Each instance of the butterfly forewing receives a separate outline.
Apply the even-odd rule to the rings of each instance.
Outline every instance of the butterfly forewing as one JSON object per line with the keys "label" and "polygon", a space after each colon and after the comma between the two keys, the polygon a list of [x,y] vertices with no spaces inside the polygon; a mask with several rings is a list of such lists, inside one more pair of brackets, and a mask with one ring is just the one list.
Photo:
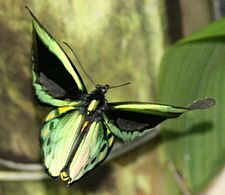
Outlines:
{"label": "butterfly forewing", "polygon": [[35,89],[37,95],[41,101],[49,104],[57,106],[68,105],[68,99],[79,100],[81,95],[88,93],[81,78],[78,72],[68,57],[63,50],[56,41],[47,31],[32,13],[31,14],[33,17],[33,44],[32,48],[33,56],[32,60],[33,62],[33,82]]}
{"label": "butterfly forewing", "polygon": [[124,140],[130,140],[136,137],[141,136],[150,131],[156,126],[160,123],[167,119],[179,117],[182,114],[190,110],[190,108],[186,107],[177,107],[169,105],[157,104],[151,103],[129,102],[121,102],[117,103],[109,103],[110,109],[107,110],[104,115],[105,120],[108,127],[116,136]]}

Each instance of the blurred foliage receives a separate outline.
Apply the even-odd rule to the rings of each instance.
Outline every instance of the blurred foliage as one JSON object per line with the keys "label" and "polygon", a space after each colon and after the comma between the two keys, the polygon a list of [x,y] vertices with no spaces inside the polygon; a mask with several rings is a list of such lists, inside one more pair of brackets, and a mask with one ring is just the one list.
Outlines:
{"label": "blurred foliage", "polygon": [[[225,115],[224,111],[225,97],[224,87],[225,81],[225,31],[224,26],[225,20],[223,19],[214,23],[186,38],[180,41],[167,51],[162,61],[159,82],[159,86],[160,90],[158,96],[160,101],[179,105],[184,105],[196,99],[204,97],[212,97],[216,99],[216,106],[208,110],[189,113],[176,121],[169,121],[163,124],[162,132],[165,139],[164,146],[164,158],[168,166],[174,166],[175,172],[170,175],[168,181],[173,178],[178,181],[176,184],[180,189],[185,188],[194,193],[202,190],[224,165],[225,159],[224,154],[225,150],[224,133],[224,119]],[[170,190],[174,191],[175,185],[171,185]]]}

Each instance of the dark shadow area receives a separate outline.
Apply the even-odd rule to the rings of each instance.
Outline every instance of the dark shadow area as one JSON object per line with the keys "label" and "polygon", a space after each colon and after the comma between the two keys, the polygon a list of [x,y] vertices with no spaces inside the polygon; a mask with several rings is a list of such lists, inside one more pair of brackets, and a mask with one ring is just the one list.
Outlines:
{"label": "dark shadow area", "polygon": [[219,10],[221,14],[221,16],[225,16],[225,5],[224,7],[225,3],[225,0],[218,0],[219,2],[219,6],[220,4],[219,9]]}
{"label": "dark shadow area", "polygon": [[213,130],[213,126],[212,122],[206,121],[198,124],[196,124],[186,131],[179,130],[177,129],[176,131],[171,129],[161,129],[161,133],[160,135],[155,137],[142,145],[141,145],[130,151],[122,155],[117,157],[117,159],[120,159],[121,157],[121,163],[123,164],[127,164],[132,161],[135,161],[140,155],[144,155],[145,153],[153,150],[162,142],[178,139],[182,137],[188,136],[196,134],[203,134]]}
{"label": "dark shadow area", "polygon": [[207,121],[200,123],[193,126],[188,130],[184,132],[176,130],[176,132],[173,130],[166,129],[162,129],[161,134],[162,137],[164,141],[178,139],[181,137],[190,136],[188,135],[197,134],[203,134],[208,132],[212,130],[213,128],[213,124],[210,122]]}
{"label": "dark shadow area", "polygon": [[169,42],[172,43],[176,41],[181,38],[182,38],[183,33],[182,30],[182,20],[181,15],[182,17],[180,5],[180,0],[166,0],[165,2],[166,6],[167,24],[167,33],[169,36]]}
{"label": "dark shadow area", "polygon": [[[150,152],[154,150],[161,142],[162,141],[161,136],[158,136],[153,139],[150,140],[144,144],[139,146],[132,150],[117,157],[116,159],[120,164],[125,166],[125,165],[135,161],[142,155],[143,155],[147,152]],[[127,144],[129,144],[128,142]]]}
{"label": "dark shadow area", "polygon": [[[76,183],[72,184],[75,186],[78,186],[79,188],[84,189],[87,191],[96,192],[94,191],[98,192],[98,191],[101,187],[102,186],[109,186],[109,188],[113,188],[113,186],[112,186],[115,182],[113,181],[112,174],[112,167],[109,165],[104,164],[103,166],[102,164],[93,170],[88,173]],[[106,182],[110,183],[107,185],[104,183]]]}
{"label": "dark shadow area", "polygon": [[107,190],[111,191],[110,190],[110,188],[114,188],[114,183],[112,175],[112,168],[108,165],[102,165],[93,170],[88,173],[83,177],[76,182],[68,186],[67,185],[67,184],[62,181],[61,180],[59,177],[54,179],[44,180],[46,181],[42,183],[46,186],[46,189],[52,188],[51,189],[50,191],[57,191],[58,187],[63,187],[67,188],[69,192],[77,191],[75,190],[80,190],[83,192],[87,192],[98,193],[101,188],[102,190],[103,186],[107,186]]}

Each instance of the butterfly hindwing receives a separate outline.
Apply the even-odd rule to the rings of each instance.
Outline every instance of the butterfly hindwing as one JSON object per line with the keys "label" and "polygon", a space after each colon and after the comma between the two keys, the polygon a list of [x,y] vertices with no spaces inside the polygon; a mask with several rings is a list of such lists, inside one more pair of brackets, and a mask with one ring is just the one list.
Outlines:
{"label": "butterfly hindwing", "polygon": [[104,117],[107,125],[113,133],[115,135],[120,138],[124,140],[130,140],[142,135],[152,130],[156,126],[165,120],[171,118],[177,118],[182,114],[188,111],[198,109],[204,109],[210,107],[215,103],[213,99],[209,98],[201,100],[196,101],[188,107],[177,107],[169,105],[157,104],[151,103],[129,102],[109,103],[110,109],[105,112]]}
{"label": "butterfly hindwing", "polygon": [[[105,159],[113,143],[114,136],[112,134],[106,127],[102,121],[85,122],[85,117],[79,111],[75,110],[73,111],[69,110],[68,112],[46,121],[42,129],[41,135],[43,141],[44,161],[46,167],[51,176],[56,177],[60,176],[62,171],[66,171],[69,177],[70,178],[68,182],[69,184],[77,180],[81,177],[87,172],[91,170],[98,164]],[[53,115],[53,113],[58,113],[58,111],[53,111],[48,115]]]}
{"label": "butterfly hindwing", "polygon": [[85,173],[90,171],[106,158],[106,157],[110,150],[112,146],[114,138],[113,134],[108,130],[102,121],[97,121],[90,123],[87,128],[89,128],[87,133],[80,144],[76,154],[74,156],[68,169],[71,179],[70,183],[71,183],[77,180],[82,177]]}
{"label": "butterfly hindwing", "polygon": [[54,118],[53,119],[46,122],[43,127],[41,133],[41,137],[43,142],[42,149],[43,147],[44,158],[44,162],[47,169],[51,176],[56,177],[60,176],[60,172],[65,165],[66,162],[71,151],[72,146],[75,141],[78,137],[80,133],[80,129],[84,120],[84,118],[78,111],[74,111],[66,114],[65,115]]}
{"label": "butterfly hindwing", "polygon": [[32,50],[33,54],[32,58],[33,64],[33,83],[37,95],[40,100],[45,103],[56,106],[69,105],[68,99],[72,99],[79,100],[81,95],[88,93],[81,78],[78,72],[66,54],[56,41],[47,31],[34,15],[30,12],[33,18],[33,41]]}

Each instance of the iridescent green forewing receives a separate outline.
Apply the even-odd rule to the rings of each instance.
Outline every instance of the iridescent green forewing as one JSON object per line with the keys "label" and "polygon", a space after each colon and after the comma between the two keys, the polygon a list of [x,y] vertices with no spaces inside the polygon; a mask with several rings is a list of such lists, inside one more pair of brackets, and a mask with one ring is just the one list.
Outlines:
{"label": "iridescent green forewing", "polygon": [[109,103],[110,109],[104,113],[104,117],[107,125],[113,133],[115,135],[120,138],[124,140],[130,140],[143,135],[148,132],[152,130],[156,126],[165,120],[171,118],[177,118],[182,114],[188,111],[198,109],[205,109],[214,105],[215,102],[214,99],[207,98],[193,102],[190,106],[184,107],[179,107],[168,105],[159,104],[151,103],[131,102],[127,102]]}
{"label": "iridescent green forewing", "polygon": [[64,106],[74,104],[77,104],[71,101],[73,100],[79,100],[81,95],[88,93],[81,78],[78,72],[66,54],[56,41],[47,31],[32,13],[30,12],[33,17],[33,40],[32,51],[33,73],[33,83],[35,90],[36,94],[42,103],[43,102],[55,106]]}

